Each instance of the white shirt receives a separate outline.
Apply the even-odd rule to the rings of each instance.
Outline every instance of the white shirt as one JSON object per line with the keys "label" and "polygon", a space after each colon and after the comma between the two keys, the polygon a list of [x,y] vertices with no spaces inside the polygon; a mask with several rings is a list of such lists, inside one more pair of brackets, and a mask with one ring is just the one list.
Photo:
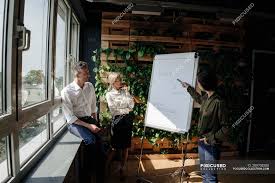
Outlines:
{"label": "white shirt", "polygon": [[124,90],[120,90],[112,89],[111,91],[107,92],[106,97],[106,101],[107,99],[108,106],[112,115],[113,116],[125,114],[127,114],[133,109],[134,105],[133,97],[131,96],[129,92],[127,92]]}
{"label": "white shirt", "polygon": [[95,90],[93,84],[89,82],[85,82],[85,83],[82,89],[74,80],[73,82],[68,85],[61,91],[62,103],[64,114],[67,121],[70,124],[74,123],[78,118],[78,117],[91,116],[92,113],[96,113],[96,99]]}

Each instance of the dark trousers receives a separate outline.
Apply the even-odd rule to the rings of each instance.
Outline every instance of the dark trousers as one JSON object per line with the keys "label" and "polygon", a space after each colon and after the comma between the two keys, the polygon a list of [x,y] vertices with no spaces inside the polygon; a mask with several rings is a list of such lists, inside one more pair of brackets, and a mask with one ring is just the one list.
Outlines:
{"label": "dark trousers", "polygon": [[[85,144],[85,148],[84,157],[85,158],[84,165],[84,170],[80,170],[81,174],[82,174],[86,177],[81,179],[85,182],[90,182],[90,177],[94,171],[96,175],[96,182],[99,183],[103,183],[104,181],[105,159],[105,154],[101,137],[97,134],[92,133],[90,130],[85,127],[75,124],[71,124],[68,126],[68,130],[73,134],[82,139]],[[96,121],[91,117],[84,117],[79,119],[87,123],[92,124],[96,124]]]}

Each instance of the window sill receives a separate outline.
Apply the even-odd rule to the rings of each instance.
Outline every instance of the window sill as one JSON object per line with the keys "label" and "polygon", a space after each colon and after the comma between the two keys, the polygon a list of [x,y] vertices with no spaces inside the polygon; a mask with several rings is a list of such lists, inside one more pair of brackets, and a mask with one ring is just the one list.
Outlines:
{"label": "window sill", "polygon": [[42,159],[31,171],[25,178],[26,179],[22,182],[28,183],[55,182],[63,182],[77,153],[81,143],[81,139],[71,134],[67,131],[60,137],[60,138],[54,146],[50,151],[46,153]]}

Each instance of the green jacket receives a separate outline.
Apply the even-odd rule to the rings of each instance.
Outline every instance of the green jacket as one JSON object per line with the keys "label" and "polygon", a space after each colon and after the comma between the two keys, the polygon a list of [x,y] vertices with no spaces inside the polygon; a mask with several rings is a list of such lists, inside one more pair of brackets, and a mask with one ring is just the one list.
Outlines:
{"label": "green jacket", "polygon": [[228,115],[228,114],[225,103],[217,94],[216,91],[211,97],[210,95],[209,99],[207,94],[203,95],[200,95],[193,87],[189,86],[187,90],[195,101],[200,104],[201,104],[201,107],[199,113],[198,128],[198,132],[200,137],[206,137],[208,143],[211,144],[218,144],[227,139],[228,133],[231,125],[229,124]]}

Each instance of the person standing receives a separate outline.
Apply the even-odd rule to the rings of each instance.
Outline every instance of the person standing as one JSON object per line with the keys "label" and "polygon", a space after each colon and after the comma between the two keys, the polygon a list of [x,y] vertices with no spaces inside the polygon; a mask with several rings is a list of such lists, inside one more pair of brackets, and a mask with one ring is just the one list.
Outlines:
{"label": "person standing", "polygon": [[126,164],[128,157],[128,149],[131,145],[132,130],[133,124],[133,115],[129,114],[133,110],[134,104],[134,99],[128,91],[127,87],[123,86],[121,79],[121,75],[117,73],[110,73],[108,77],[109,88],[106,97],[109,109],[112,115],[111,130],[111,142],[112,150],[109,157],[107,161],[107,166],[108,166],[114,154],[114,152],[118,150],[122,155],[121,162],[119,168],[121,180],[125,180],[125,174]]}
{"label": "person standing", "polygon": [[[98,183],[104,182],[104,174],[101,172],[104,172],[104,155],[102,143],[99,135],[100,129],[99,124],[97,119],[96,100],[95,90],[92,83],[88,82],[89,76],[89,71],[87,63],[82,61],[80,61],[75,64],[74,69],[74,81],[68,85],[61,91],[62,103],[64,115],[68,124],[68,128],[69,132],[80,138],[84,141],[88,155],[87,158],[88,169],[91,170],[92,169],[92,165],[96,164],[96,179]],[[89,171],[88,174],[92,174]]]}
{"label": "person standing", "polygon": [[[200,138],[198,143],[198,147],[200,162],[200,164],[208,163],[212,161],[220,160],[220,144],[227,139],[230,123],[229,125],[228,114],[225,103],[221,98],[215,91],[217,85],[217,81],[215,73],[210,70],[206,70],[199,73],[197,79],[198,87],[207,94],[201,95],[189,84],[185,82],[181,82],[182,86],[187,89],[187,90],[194,100],[201,105],[199,113],[198,128],[198,133]],[[203,183],[218,183],[217,175],[215,171],[206,170],[202,170]]]}

